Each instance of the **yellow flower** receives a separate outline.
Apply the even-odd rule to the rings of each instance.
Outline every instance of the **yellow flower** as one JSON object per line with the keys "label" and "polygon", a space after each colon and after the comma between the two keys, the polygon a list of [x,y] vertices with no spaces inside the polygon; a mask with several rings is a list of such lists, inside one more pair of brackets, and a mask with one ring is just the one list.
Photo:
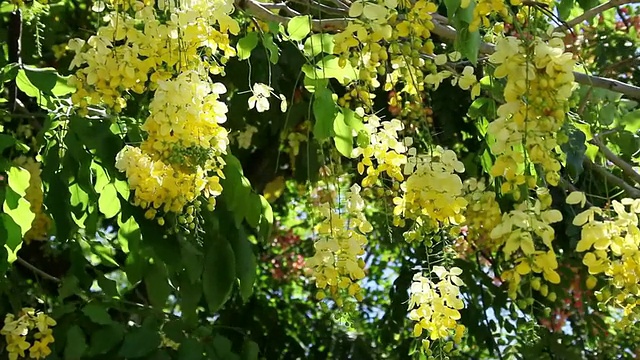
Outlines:
{"label": "yellow flower", "polygon": [[8,335],[6,336],[7,344],[6,348],[9,355],[9,360],[15,360],[19,357],[25,357],[25,350],[29,349],[30,345],[25,339],[25,336]]}

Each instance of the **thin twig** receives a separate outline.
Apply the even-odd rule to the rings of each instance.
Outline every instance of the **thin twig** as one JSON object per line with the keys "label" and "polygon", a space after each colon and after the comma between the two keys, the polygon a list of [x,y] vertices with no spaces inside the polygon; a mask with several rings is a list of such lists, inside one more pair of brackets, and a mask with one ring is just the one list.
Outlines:
{"label": "thin twig", "polygon": [[605,89],[623,94],[629,97],[629,98],[640,99],[640,87],[635,86],[628,84],[622,82],[614,79],[607,78],[576,72],[574,72],[575,82],[582,84]]}
{"label": "thin twig", "polygon": [[588,142],[593,145],[597,146],[606,158],[622,170],[623,173],[631,179],[637,184],[640,184],[640,175],[633,169],[632,165],[628,163],[619,157],[610,150],[602,141],[598,135],[596,135]]}
{"label": "thin twig", "polygon": [[53,281],[60,284],[61,280],[60,279],[47,273],[31,264],[19,256],[18,256],[16,260],[19,263],[33,272],[37,274],[46,279]]}
{"label": "thin twig", "polygon": [[640,190],[630,185],[622,179],[610,172],[604,167],[596,164],[587,158],[585,158],[583,162],[585,166],[589,168],[595,172],[599,174],[612,184],[617,186],[625,192],[629,196],[633,198],[640,198]]}
{"label": "thin twig", "polygon": [[589,20],[593,18],[597,15],[603,12],[608,10],[619,6],[636,2],[635,0],[611,0],[598,6],[592,8],[586,11],[581,15],[577,17],[566,22],[566,23],[555,28],[554,31],[563,31],[572,28],[577,25]]}

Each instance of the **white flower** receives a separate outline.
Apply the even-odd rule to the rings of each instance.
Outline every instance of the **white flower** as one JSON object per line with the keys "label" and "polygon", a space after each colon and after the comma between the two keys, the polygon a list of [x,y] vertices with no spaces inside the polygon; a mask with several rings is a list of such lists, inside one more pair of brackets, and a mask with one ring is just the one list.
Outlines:
{"label": "white flower", "polygon": [[248,99],[249,109],[253,109],[255,107],[258,112],[263,112],[269,110],[270,105],[268,99],[273,89],[267,85],[260,83],[254,83],[252,91],[253,95]]}
{"label": "white flower", "polygon": [[280,108],[281,112],[285,113],[287,110],[288,105],[287,102],[286,97],[282,94],[280,94],[279,97],[281,100]]}

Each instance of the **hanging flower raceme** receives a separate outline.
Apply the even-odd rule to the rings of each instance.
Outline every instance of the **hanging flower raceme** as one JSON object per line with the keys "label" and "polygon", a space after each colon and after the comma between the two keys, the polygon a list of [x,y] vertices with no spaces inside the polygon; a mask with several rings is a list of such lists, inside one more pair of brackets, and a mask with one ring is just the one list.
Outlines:
{"label": "hanging flower raceme", "polygon": [[51,327],[56,326],[56,321],[47,315],[31,308],[23,308],[17,316],[13,314],[7,314],[4,321],[4,325],[0,332],[0,334],[5,336],[7,344],[6,348],[9,360],[16,360],[20,358],[26,358],[25,352],[29,350],[29,358],[36,359],[45,359],[51,352],[49,345],[55,341],[53,336]]}
{"label": "hanging flower raceme", "polygon": [[229,44],[229,34],[239,33],[239,24],[228,15],[233,11],[232,1],[220,0],[211,2],[182,0],[177,2],[171,1],[158,1],[158,9],[151,4],[136,2],[130,7],[117,7],[108,14],[109,23],[98,30],[96,34],[87,40],[71,39],[68,47],[76,53],[69,69],[79,68],[68,82],[78,88],[72,97],[73,103],[84,112],[87,104],[99,104],[119,113],[126,105],[128,92],[140,93],[157,88],[159,82],[169,79],[179,72],[192,70],[199,71],[204,77],[209,72],[216,74],[223,72],[223,67],[229,57],[235,56],[235,49]]}
{"label": "hanging flower raceme", "polygon": [[544,296],[548,296],[548,285],[541,285],[540,275],[550,283],[557,284],[561,281],[557,270],[558,264],[552,242],[556,236],[551,224],[562,221],[562,214],[558,210],[550,209],[552,199],[547,189],[538,189],[538,199],[534,200],[528,199],[517,205],[515,209],[503,215],[501,223],[492,230],[490,237],[498,244],[503,245],[502,250],[505,256],[514,267],[506,270],[501,275],[502,279],[509,282],[509,295],[515,299],[523,277],[533,275],[530,280],[532,288],[540,291]]}
{"label": "hanging flower raceme", "polygon": [[[464,165],[457,159],[457,155],[451,150],[446,150],[438,145],[429,155],[415,156],[415,149],[411,149],[409,153],[411,155],[404,168],[404,174],[409,175],[406,181],[401,184],[402,196],[394,197],[394,224],[401,225],[405,219],[412,219],[416,221],[417,226],[431,229],[441,226],[455,225],[459,224],[464,220],[463,211],[468,204],[463,195],[463,186],[462,181],[457,173],[463,173]],[[404,236],[408,241],[416,240],[410,231]]]}
{"label": "hanging flower raceme", "polygon": [[402,167],[406,162],[406,147],[404,143],[398,139],[398,132],[403,129],[402,123],[396,119],[389,121],[382,121],[375,115],[365,116],[364,132],[359,136],[368,140],[353,150],[352,154],[352,158],[357,158],[362,156],[362,160],[357,164],[357,169],[360,174],[366,173],[366,177],[362,181],[363,187],[368,187],[374,185],[381,174],[385,173],[395,180],[400,181],[404,179],[402,172]]}
{"label": "hanging flower raceme", "polygon": [[467,227],[466,239],[469,243],[473,244],[475,249],[484,250],[490,252],[496,251],[500,244],[490,236],[492,230],[502,221],[502,215],[499,204],[496,200],[496,193],[487,189],[484,180],[479,181],[474,178],[464,181],[465,193],[465,198],[469,204],[464,211],[465,223]]}
{"label": "hanging flower raceme", "polygon": [[527,161],[541,166],[545,174],[546,181],[553,186],[558,185],[560,165],[555,151],[561,139],[558,135],[561,131],[574,83],[573,68],[575,64],[572,54],[564,51],[564,41],[556,36],[547,42],[537,38],[526,42],[511,36],[497,40],[496,52],[490,56],[490,62],[497,65],[494,74],[496,78],[506,78],[504,96],[506,103],[500,106],[497,111],[498,118],[489,124],[487,132],[495,139],[491,146],[491,150],[497,157],[491,171],[491,176],[502,177],[507,181],[502,186],[502,192],[513,192],[517,199],[520,195],[519,186],[525,184],[532,188],[536,180],[524,175]]}
{"label": "hanging flower raceme", "polygon": [[[605,212],[600,208],[592,207],[576,215],[573,221],[574,225],[582,227],[581,238],[577,244],[576,251],[584,253],[583,262],[588,268],[590,274],[594,275],[603,274],[608,280],[608,286],[602,291],[597,294],[598,299],[604,303],[610,303],[624,309],[625,321],[631,321],[638,312],[637,305],[640,300],[640,228],[639,224],[640,206],[640,199],[633,199],[625,198],[620,201],[614,200],[611,204],[612,210]],[[576,204],[581,202],[584,207],[584,194],[575,192],[566,199],[568,203]]]}
{"label": "hanging flower raceme", "polygon": [[[475,7],[473,9],[473,17],[471,22],[469,25],[469,31],[473,32],[477,30],[481,27],[488,28],[491,24],[489,18],[496,15],[500,16],[503,19],[508,19],[510,18],[508,6],[504,0],[462,0],[460,7],[465,8],[469,7],[471,3],[475,3]],[[517,6],[521,4],[523,0],[510,0],[509,4],[513,6]]]}
{"label": "hanging flower raceme", "polygon": [[415,274],[410,288],[409,307],[409,319],[415,321],[413,335],[419,338],[425,331],[429,340],[425,339],[422,344],[428,349],[431,341],[452,337],[456,344],[460,343],[465,330],[464,325],[456,323],[461,317],[459,310],[465,307],[459,287],[465,285],[459,276],[463,271],[455,266],[448,270],[441,266],[434,266],[432,271],[437,277],[438,281],[434,283],[429,276],[425,276],[421,273]]}
{"label": "hanging flower raceme", "polygon": [[315,244],[315,254],[310,258],[306,260],[306,264],[311,271],[311,275],[315,278],[316,285],[320,290],[317,295],[320,300],[329,294],[340,306],[346,296],[355,297],[356,300],[361,301],[363,297],[362,289],[358,283],[365,275],[364,268],[365,264],[362,257],[367,240],[365,235],[374,229],[364,216],[365,203],[360,194],[361,187],[355,184],[346,195],[347,203],[343,213],[338,209],[332,209],[328,203],[320,204],[321,221],[316,227],[318,238]]}
{"label": "hanging flower raceme", "polygon": [[28,171],[30,175],[28,188],[25,191],[24,199],[30,203],[30,210],[35,216],[30,228],[24,235],[24,240],[27,244],[34,240],[42,241],[47,239],[47,235],[51,224],[51,219],[44,211],[44,207],[43,203],[44,197],[40,164],[32,159],[24,156],[20,156],[13,161],[22,168]]}
{"label": "hanging flower raceme", "polygon": [[228,143],[227,132],[220,124],[226,120],[227,106],[219,100],[219,95],[227,91],[222,84],[212,84],[206,80],[202,80],[197,72],[184,72],[174,79],[161,82],[149,107],[150,115],[141,127],[148,135],[139,148],[127,146],[118,154],[116,166],[119,170],[126,173],[130,187],[134,192],[134,203],[148,209],[147,217],[153,218],[159,209],[178,213],[188,204],[194,201],[201,195],[208,199],[210,206],[215,205],[215,199],[222,191],[219,181],[223,176],[222,169],[224,162],[221,157],[226,151]]}

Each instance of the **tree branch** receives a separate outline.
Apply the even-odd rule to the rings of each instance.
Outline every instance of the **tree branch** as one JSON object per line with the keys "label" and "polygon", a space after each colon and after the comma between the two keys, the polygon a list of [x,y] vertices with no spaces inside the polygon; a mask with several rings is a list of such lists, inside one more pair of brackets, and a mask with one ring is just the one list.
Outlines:
{"label": "tree branch", "polygon": [[[623,94],[630,98],[640,100],[640,87],[635,86],[621,82],[617,80],[590,75],[578,72],[574,72],[575,83],[606,89]],[[236,7],[246,11],[250,14],[264,21],[269,21],[278,22],[286,25],[290,19],[276,14],[265,8],[264,4],[254,0],[235,0]],[[352,19],[347,18],[346,10],[344,18],[318,19],[312,19],[312,30],[318,32],[327,31],[332,32],[344,29]],[[438,14],[432,14],[434,27],[431,31],[435,35],[439,36],[442,40],[455,41],[457,34],[457,30],[446,24],[446,18]],[[495,45],[490,43],[482,42],[480,45],[480,52],[486,54],[491,54],[495,52]],[[621,4],[631,3],[631,0],[613,0],[617,6]]]}
{"label": "tree branch", "polygon": [[268,10],[282,10],[293,16],[297,16],[302,15],[297,11],[295,10],[290,8],[286,3],[265,3],[261,5]]}
{"label": "tree branch", "polygon": [[326,5],[313,0],[288,0],[289,2],[301,5],[302,6],[310,8],[329,14],[340,15],[344,16],[346,11],[348,11],[348,9],[343,8],[341,4],[339,8]]}
{"label": "tree branch", "polygon": [[610,172],[604,167],[596,164],[587,158],[585,158],[583,162],[585,166],[589,168],[603,177],[609,182],[623,190],[629,196],[633,198],[640,198],[640,189],[634,187],[630,185],[622,179]]}
{"label": "tree branch", "polygon": [[640,87],[635,86],[628,84],[622,82],[614,79],[607,78],[576,72],[574,72],[575,82],[580,84],[592,86],[597,88],[601,88],[605,89],[625,95],[630,98],[640,99]]}
{"label": "tree branch", "polygon": [[16,260],[19,263],[28,269],[44,278],[52,281],[58,283],[62,282],[61,281],[60,279],[47,273],[44,271],[36,267],[25,260],[18,256]]}
{"label": "tree branch", "polygon": [[596,135],[588,142],[598,147],[605,157],[606,158],[622,170],[623,173],[631,179],[637,184],[640,184],[640,175],[633,169],[632,165],[628,163],[619,157],[615,154],[602,142],[600,138]]}
{"label": "tree branch", "polygon": [[599,14],[610,9],[615,8],[619,6],[636,2],[635,0],[611,0],[607,2],[592,8],[586,11],[581,15],[575,18],[570,20],[563,24],[555,28],[554,31],[564,31],[593,18],[594,17]]}

